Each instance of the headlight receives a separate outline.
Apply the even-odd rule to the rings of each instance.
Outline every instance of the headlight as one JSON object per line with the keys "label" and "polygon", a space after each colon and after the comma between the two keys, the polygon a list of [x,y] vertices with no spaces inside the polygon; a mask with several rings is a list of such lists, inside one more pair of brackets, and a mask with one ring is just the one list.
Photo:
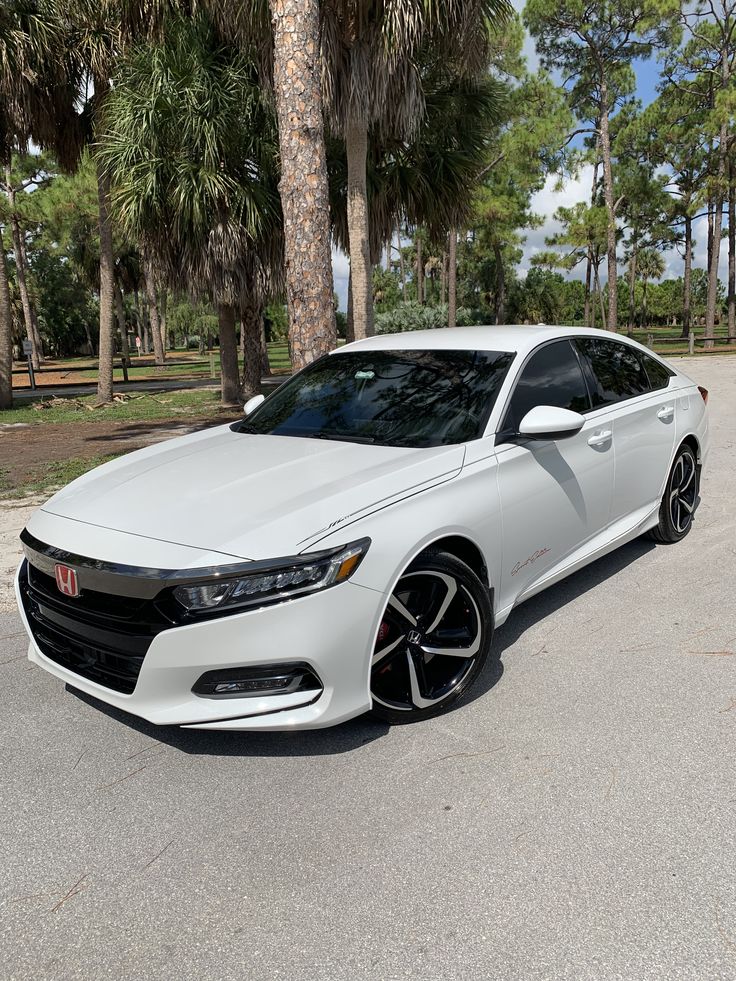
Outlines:
{"label": "headlight", "polygon": [[174,598],[189,611],[206,611],[224,608],[245,607],[283,600],[324,589],[345,581],[356,571],[370,544],[370,539],[364,539],[349,545],[326,551],[299,556],[280,561],[272,567],[264,568],[260,562],[258,571],[235,578],[177,587],[174,591]]}

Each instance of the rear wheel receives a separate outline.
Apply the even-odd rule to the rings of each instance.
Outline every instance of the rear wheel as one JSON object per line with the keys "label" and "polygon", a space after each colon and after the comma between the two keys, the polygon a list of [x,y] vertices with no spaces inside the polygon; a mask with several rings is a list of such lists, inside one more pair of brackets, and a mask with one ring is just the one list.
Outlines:
{"label": "rear wheel", "polygon": [[678,451],[672,466],[660,507],[658,524],[649,533],[650,537],[659,543],[673,543],[679,541],[687,535],[691,528],[699,490],[699,472],[694,451],[688,444],[684,444]]}
{"label": "rear wheel", "polygon": [[470,567],[450,554],[439,551],[429,551],[419,556],[399,579],[388,602],[378,633],[372,661],[371,688],[374,715],[391,724],[409,723],[437,715],[462,696],[476,680],[488,655],[492,632],[492,613],[487,589]]}

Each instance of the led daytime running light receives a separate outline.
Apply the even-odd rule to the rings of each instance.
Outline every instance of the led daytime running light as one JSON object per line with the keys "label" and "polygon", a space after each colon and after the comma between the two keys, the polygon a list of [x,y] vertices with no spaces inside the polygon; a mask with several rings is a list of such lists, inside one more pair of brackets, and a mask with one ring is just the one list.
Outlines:
{"label": "led daytime running light", "polygon": [[174,590],[174,598],[189,611],[206,611],[229,607],[243,607],[281,600],[330,587],[348,579],[358,567],[368,548],[370,541],[365,539],[308,561],[309,556],[296,556],[286,564],[233,579],[214,582],[180,586]]}

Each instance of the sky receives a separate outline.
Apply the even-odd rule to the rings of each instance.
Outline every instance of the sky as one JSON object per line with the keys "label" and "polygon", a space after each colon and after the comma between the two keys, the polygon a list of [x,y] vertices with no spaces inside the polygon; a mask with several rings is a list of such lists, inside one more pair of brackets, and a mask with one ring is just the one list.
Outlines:
{"label": "sky", "polygon": [[[539,228],[525,230],[526,241],[523,246],[523,256],[518,269],[519,275],[523,277],[529,270],[532,256],[536,253],[547,249],[545,240],[559,230],[559,226],[552,216],[560,206],[569,207],[581,201],[590,201],[592,166],[584,166],[574,179],[566,179],[561,189],[557,188],[559,177],[555,174],[549,175],[542,190],[532,197],[532,210],[544,220]],[[658,64],[656,58],[646,61],[640,61],[635,64],[637,83],[637,96],[645,106],[655,98],[658,79]],[[335,250],[333,254],[333,273],[341,310],[346,310],[349,262],[344,254]],[[706,218],[694,223],[694,265],[702,267],[706,266],[707,237]],[[683,261],[676,249],[664,253],[666,267],[665,278],[682,276]],[[539,64],[533,40],[527,35],[524,47],[524,52],[529,70],[535,70]],[[725,280],[727,273],[727,249],[722,248],[720,275]],[[584,274],[583,263],[580,268],[570,273],[571,278],[582,278]],[[524,0],[512,0],[514,6],[520,13],[523,9]],[[607,274],[604,262],[600,271],[602,281],[606,282]]]}

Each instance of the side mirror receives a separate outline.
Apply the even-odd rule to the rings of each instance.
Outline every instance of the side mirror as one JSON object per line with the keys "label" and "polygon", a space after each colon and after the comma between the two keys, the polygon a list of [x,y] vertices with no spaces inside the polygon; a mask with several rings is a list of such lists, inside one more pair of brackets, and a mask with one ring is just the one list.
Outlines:
{"label": "side mirror", "polygon": [[247,401],[244,406],[244,415],[247,417],[259,406],[265,401],[265,396],[262,394],[258,394]]}
{"label": "side mirror", "polygon": [[543,405],[532,408],[523,418],[519,426],[519,434],[538,440],[554,440],[573,436],[580,431],[585,422],[585,418],[580,414],[563,408]]}

